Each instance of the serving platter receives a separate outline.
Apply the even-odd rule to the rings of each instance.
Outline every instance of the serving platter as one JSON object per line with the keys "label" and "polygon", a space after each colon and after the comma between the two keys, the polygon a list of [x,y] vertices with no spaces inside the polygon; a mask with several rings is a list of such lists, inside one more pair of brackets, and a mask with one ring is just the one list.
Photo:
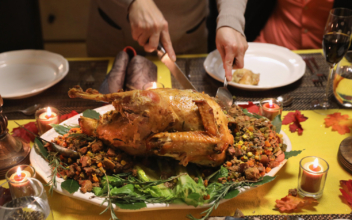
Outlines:
{"label": "serving platter", "polygon": [[[38,175],[40,175],[47,184],[50,180],[51,170],[48,162],[44,160],[42,156],[37,153],[33,147],[30,153],[30,160],[32,165],[35,169]],[[100,206],[103,200],[103,199],[95,197],[96,198],[89,198],[95,194],[88,192],[84,194],[79,191],[75,192],[72,194],[61,188],[61,184],[65,180],[61,178],[57,178],[57,187],[53,189],[59,193],[64,195]],[[147,211],[151,210],[174,209],[195,209],[194,206],[189,206],[185,204],[172,204],[156,203],[154,204],[147,204],[147,207],[137,210],[118,209],[118,211],[125,212]],[[46,140],[50,141],[59,135],[54,129],[50,129],[50,130],[43,134],[41,137]],[[76,115],[72,117],[61,123],[63,125],[78,125],[78,120],[81,115]],[[109,111],[114,110],[114,107],[111,105],[107,105],[102,107],[96,108],[95,111],[99,112],[101,115]],[[292,147],[291,143],[287,135],[282,131],[281,132],[284,142],[287,146],[287,151],[291,151]],[[274,168],[266,175],[273,176],[280,170],[287,160],[286,159],[280,163],[280,165]],[[205,203],[203,206],[198,206],[197,208],[204,208],[210,205]],[[239,193],[243,193],[250,189],[244,189]],[[224,200],[221,202],[225,202],[229,200]]]}
{"label": "serving platter", "polygon": [[42,50],[19,50],[17,51],[13,51],[0,53],[0,93],[3,99],[20,99],[36,95],[54,85],[64,78],[67,74],[69,69],[68,61],[65,58],[58,54]]}
{"label": "serving platter", "polygon": [[[288,49],[277,45],[262,43],[252,43],[250,42],[244,58],[244,68],[250,70],[254,73],[260,73],[260,80],[258,85],[245,85],[232,82],[228,82],[228,85],[241,89],[254,91],[257,90],[267,90],[285,86],[295,82],[301,78],[305,73],[306,65],[302,58]],[[204,62],[204,68],[209,75],[218,81],[223,82],[225,74],[221,57],[218,50],[215,50],[209,53]]]}

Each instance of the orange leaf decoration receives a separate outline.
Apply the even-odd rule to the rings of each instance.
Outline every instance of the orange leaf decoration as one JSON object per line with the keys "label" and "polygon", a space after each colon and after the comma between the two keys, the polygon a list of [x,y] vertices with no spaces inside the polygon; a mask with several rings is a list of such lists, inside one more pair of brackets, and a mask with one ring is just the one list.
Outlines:
{"label": "orange leaf decoration", "polygon": [[278,208],[280,212],[286,212],[297,211],[300,209],[305,208],[319,204],[317,203],[319,202],[315,199],[310,197],[306,197],[302,198],[293,196],[289,194],[289,195],[285,197],[280,200],[276,200],[276,208]]}
{"label": "orange leaf decoration", "polygon": [[323,120],[325,120],[325,124],[327,128],[331,126],[333,131],[338,131],[338,133],[342,135],[346,133],[350,133],[350,128],[348,127],[349,125],[350,120],[348,120],[349,116],[347,115],[341,115],[341,113],[333,113],[335,114],[330,114],[326,116],[328,117]]}

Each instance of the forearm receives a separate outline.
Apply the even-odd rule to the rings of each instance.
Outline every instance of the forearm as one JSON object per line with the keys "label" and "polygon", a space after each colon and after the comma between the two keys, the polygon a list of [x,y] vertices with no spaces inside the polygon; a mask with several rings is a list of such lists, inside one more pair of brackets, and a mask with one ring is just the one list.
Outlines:
{"label": "forearm", "polygon": [[244,30],[245,20],[244,15],[246,7],[247,1],[248,0],[217,0],[217,5],[219,13],[218,17],[217,18],[217,29],[224,26],[233,28],[239,32],[244,36]]}

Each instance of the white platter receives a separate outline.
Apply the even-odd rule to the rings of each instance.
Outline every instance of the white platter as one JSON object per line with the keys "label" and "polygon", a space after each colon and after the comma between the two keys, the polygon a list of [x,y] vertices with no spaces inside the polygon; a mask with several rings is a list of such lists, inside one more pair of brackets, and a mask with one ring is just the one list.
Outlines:
{"label": "white platter", "polygon": [[6,52],[0,54],[0,93],[3,99],[18,99],[33,96],[56,84],[67,75],[69,68],[68,62],[65,58],[58,54],[42,50],[20,50],[16,51]]}
{"label": "white platter", "polygon": [[[258,85],[246,85],[230,82],[227,84],[234,87],[245,90],[267,90],[288,85],[300,79],[305,74],[306,65],[302,58],[288,49],[277,45],[262,43],[248,43],[249,46],[244,58],[244,68],[250,70],[255,73],[260,73],[260,80]],[[204,68],[209,75],[218,81],[223,82],[225,74],[221,57],[217,49],[209,53],[204,62]]]}
{"label": "white platter", "polygon": [[[38,175],[40,175],[46,183],[50,181],[51,170],[49,164],[32,148],[30,155],[30,160],[31,164],[35,169]],[[61,188],[61,184],[64,180],[61,178],[57,178],[57,188],[54,190],[59,193],[70,197],[88,202],[96,205],[100,205],[103,200],[99,198],[90,199],[90,197],[94,195],[94,193],[88,193],[88,192],[84,194],[79,191],[71,194]],[[172,209],[195,209],[195,206],[190,206],[183,204],[164,204],[159,203],[155,204],[147,204],[147,207],[138,210],[134,210],[118,209],[118,211],[125,212],[147,211],[151,210]],[[42,135],[41,137],[46,140],[50,141],[59,135],[57,134],[53,128]],[[77,125],[80,115],[76,115],[61,123],[67,125]],[[108,105],[94,109],[101,114],[101,115],[115,108],[111,105]],[[281,132],[284,142],[287,146],[287,151],[291,151],[292,147],[291,143],[287,135],[282,131]],[[276,174],[286,162],[286,158],[285,160],[281,162],[279,166],[272,169],[267,175],[271,176],[275,176]],[[208,206],[207,204],[196,208],[203,208]],[[249,190],[248,188],[244,191]],[[224,200],[224,202],[228,200]]]}

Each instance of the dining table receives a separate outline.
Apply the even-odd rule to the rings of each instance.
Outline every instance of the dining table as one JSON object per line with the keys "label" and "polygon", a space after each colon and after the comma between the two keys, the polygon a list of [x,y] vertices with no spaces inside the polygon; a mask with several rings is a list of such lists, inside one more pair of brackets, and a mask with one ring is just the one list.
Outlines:
{"label": "dining table", "polygon": [[[237,208],[241,210],[246,217],[256,217],[260,219],[284,219],[286,215],[298,216],[304,219],[352,219],[351,208],[340,192],[340,180],[351,180],[351,173],[342,166],[338,159],[338,150],[341,142],[352,134],[348,133],[341,135],[330,127],[326,127],[324,121],[328,114],[339,113],[345,115],[352,116],[352,110],[339,105],[330,92],[331,108],[318,110],[312,108],[310,104],[314,99],[318,99],[324,96],[326,81],[319,85],[312,83],[310,69],[306,68],[303,77],[291,84],[285,86],[264,91],[248,91],[228,86],[229,91],[235,96],[237,101],[253,101],[288,94],[293,97],[293,104],[283,107],[282,119],[290,112],[298,110],[308,119],[301,123],[303,130],[301,136],[296,132],[291,132],[288,125],[282,125],[281,129],[290,139],[292,146],[292,150],[302,150],[299,155],[289,158],[285,165],[278,172],[274,181],[252,189],[234,198],[222,203],[212,212],[211,216],[233,216]],[[74,110],[80,113],[87,109],[93,109],[105,105],[103,103],[80,99],[70,99],[67,94],[68,90],[77,84],[81,85],[83,89],[90,87],[98,89],[114,63],[114,57],[98,57],[72,58],[66,57],[69,63],[69,71],[66,77],[57,84],[37,95],[21,99],[4,99],[3,111],[23,109],[34,104],[41,104],[45,106],[52,106],[58,109],[61,115],[69,113]],[[295,212],[280,212],[275,207],[275,201],[287,196],[289,189],[297,188],[299,167],[300,160],[307,156],[314,156],[322,158],[328,162],[329,169],[323,195],[318,201],[318,205]],[[46,187],[50,206],[55,219],[75,220],[82,219],[87,220],[110,219],[110,211],[102,213],[105,207],[72,198],[55,192],[51,195]],[[222,86],[222,83],[217,81],[207,74],[203,65],[207,54],[177,55],[177,64],[185,73],[198,91],[214,96],[218,87]],[[128,211],[117,210],[117,217],[123,220],[136,219],[140,220],[159,219],[177,220],[186,219],[189,213],[198,218],[206,208],[191,207],[186,209],[132,210]],[[182,88],[170,73],[166,66],[157,57],[150,56],[146,57],[156,64],[158,71],[158,82],[164,83],[165,88]],[[328,68],[321,49],[292,51],[304,58],[309,58],[313,57],[318,64],[319,70],[328,75]],[[35,121],[34,116],[26,116],[20,113],[9,113],[5,115],[9,118],[8,128],[10,132],[18,126],[15,122],[22,124]],[[93,84],[86,84],[80,80],[87,74],[92,76],[95,80]],[[39,179],[43,181],[39,175]]]}

